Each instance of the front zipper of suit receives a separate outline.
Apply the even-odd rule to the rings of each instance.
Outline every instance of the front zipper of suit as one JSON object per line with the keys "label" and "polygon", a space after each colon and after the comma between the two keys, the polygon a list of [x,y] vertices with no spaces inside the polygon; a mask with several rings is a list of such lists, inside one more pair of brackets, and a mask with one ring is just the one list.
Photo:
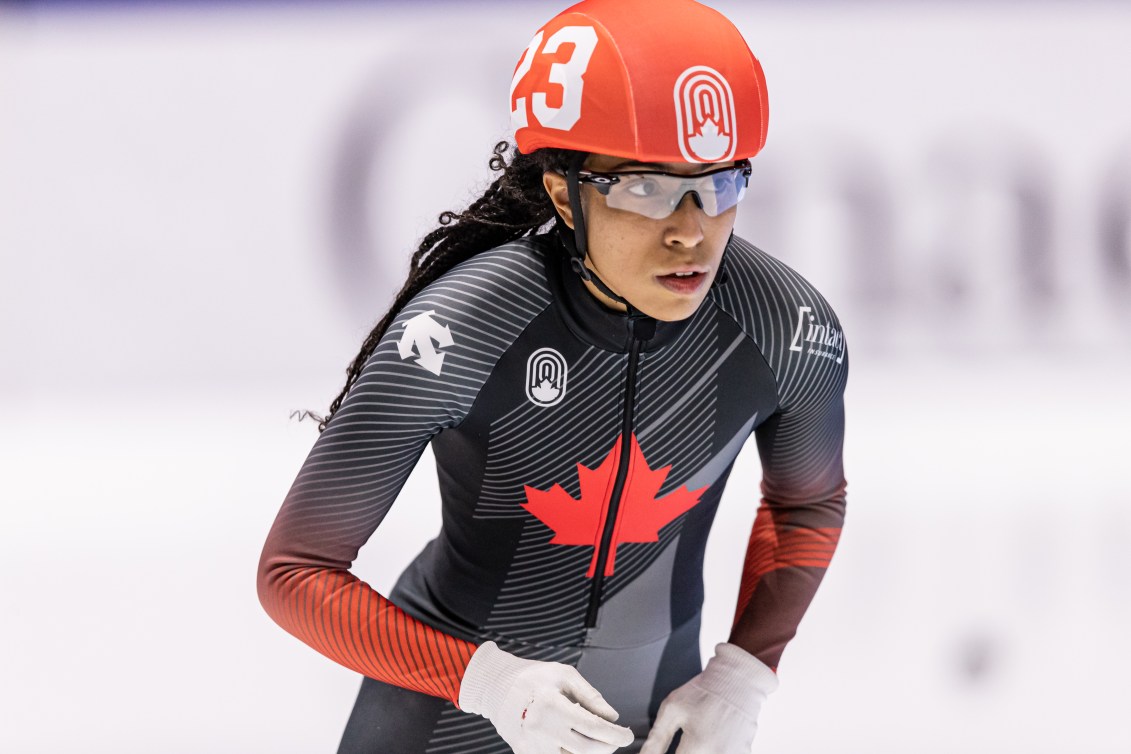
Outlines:
{"label": "front zipper of suit", "polygon": [[[605,570],[617,521],[618,513],[626,482],[631,455],[631,442],[633,426],[637,375],[640,350],[643,342],[649,339],[654,332],[655,321],[631,319],[630,323],[631,331],[628,359],[624,406],[619,459],[597,555],[585,626],[590,629],[596,627]],[[651,327],[651,331],[641,337],[637,330]]]}

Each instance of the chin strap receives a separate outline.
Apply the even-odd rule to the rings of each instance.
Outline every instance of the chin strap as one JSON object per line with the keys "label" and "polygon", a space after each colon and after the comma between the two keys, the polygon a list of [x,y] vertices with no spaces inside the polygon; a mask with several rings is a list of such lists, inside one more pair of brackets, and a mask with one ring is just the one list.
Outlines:
{"label": "chin strap", "polygon": [[562,223],[558,228],[559,237],[568,254],[570,265],[576,274],[583,280],[591,283],[607,297],[625,305],[629,314],[638,314],[639,310],[629,302],[611,289],[595,272],[584,265],[583,261],[584,257],[577,249],[576,238],[577,233],[576,229],[571,232],[569,228]]}
{"label": "chin strap", "polygon": [[727,269],[727,253],[734,236],[733,229],[730,234],[722,256],[720,260],[719,267],[712,287],[724,285],[729,281],[729,273]]}
{"label": "chin strap", "polygon": [[579,172],[586,157],[585,153],[578,152],[571,160],[566,174],[568,195],[574,225],[572,234],[568,232],[568,227],[563,224],[560,228],[562,239],[570,256],[571,267],[584,281],[590,282],[607,297],[626,306],[630,316],[639,312],[629,301],[616,293],[594,272],[584,265],[584,260],[588,254],[587,243],[587,230],[580,197],[580,185],[578,179]]}

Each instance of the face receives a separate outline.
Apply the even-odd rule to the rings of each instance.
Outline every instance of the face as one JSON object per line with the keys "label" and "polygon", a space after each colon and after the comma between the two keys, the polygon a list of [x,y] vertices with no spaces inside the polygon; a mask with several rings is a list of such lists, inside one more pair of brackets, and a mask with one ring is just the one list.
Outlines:
{"label": "face", "polygon": [[[611,208],[593,185],[583,183],[580,190],[588,237],[588,255],[585,262],[612,290],[647,315],[662,321],[677,321],[691,316],[704,300],[715,278],[736,217],[737,207],[733,207],[715,217],[710,217],[696,204],[692,195],[685,195],[674,212],[664,219],[652,219],[626,210]],[[692,175],[734,163],[702,164],[677,162],[642,163],[618,157],[591,155],[585,162],[584,168],[595,172],[612,173],[639,170],[655,170],[686,175]],[[556,173],[545,173],[544,180],[546,189],[562,217],[573,228],[565,177]],[[600,293],[591,283],[586,283],[591,292],[608,306],[623,311],[625,307]]]}

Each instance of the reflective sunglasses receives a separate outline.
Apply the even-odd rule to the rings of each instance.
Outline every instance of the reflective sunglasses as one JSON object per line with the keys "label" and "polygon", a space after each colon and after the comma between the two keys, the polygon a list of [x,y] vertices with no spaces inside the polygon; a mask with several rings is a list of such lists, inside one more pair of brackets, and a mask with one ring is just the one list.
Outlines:
{"label": "reflective sunglasses", "polygon": [[731,166],[692,175],[685,175],[656,171],[632,171],[605,173],[583,170],[578,172],[578,182],[590,184],[605,197],[606,203],[610,208],[625,210],[654,219],[662,219],[671,215],[687,193],[691,193],[699,207],[710,217],[715,217],[735,206],[744,196],[752,170],[749,160],[742,160]]}

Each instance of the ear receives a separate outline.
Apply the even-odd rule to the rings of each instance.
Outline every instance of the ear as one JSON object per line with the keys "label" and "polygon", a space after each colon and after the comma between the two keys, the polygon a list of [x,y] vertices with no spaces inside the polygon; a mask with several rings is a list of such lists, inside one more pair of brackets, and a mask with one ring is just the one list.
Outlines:
{"label": "ear", "polygon": [[569,203],[567,182],[565,176],[552,171],[543,172],[543,182],[544,188],[554,205],[557,212],[568,227],[573,228],[572,210]]}

